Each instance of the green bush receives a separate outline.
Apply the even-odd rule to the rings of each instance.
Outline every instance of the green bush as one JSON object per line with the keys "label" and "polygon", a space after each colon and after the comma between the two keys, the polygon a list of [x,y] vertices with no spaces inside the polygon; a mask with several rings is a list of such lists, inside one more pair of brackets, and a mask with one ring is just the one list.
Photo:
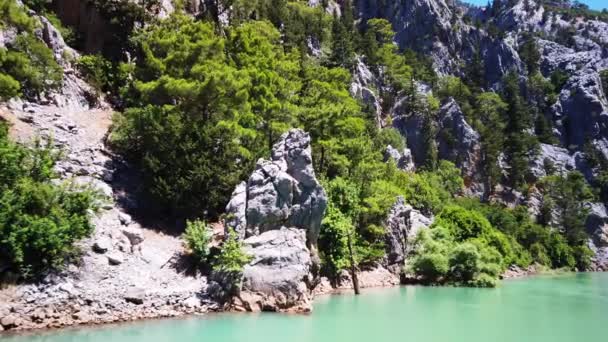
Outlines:
{"label": "green bush", "polygon": [[448,258],[444,255],[436,253],[431,253],[427,254],[423,254],[413,260],[413,269],[417,274],[422,276],[426,279],[430,281],[435,281],[442,277],[446,275],[449,269]]}
{"label": "green bush", "polygon": [[469,210],[457,205],[448,205],[441,212],[434,224],[438,226],[442,226],[448,229],[458,242],[477,237],[489,235],[493,228],[487,219],[479,212]]}
{"label": "green bush", "polygon": [[222,246],[221,252],[215,259],[213,265],[213,270],[220,273],[229,274],[242,274],[244,266],[248,264],[252,259],[243,249],[242,243],[238,240],[235,232],[231,230],[228,232],[227,237]]}
{"label": "green bush", "polygon": [[[14,27],[19,31],[15,41],[0,49],[0,99],[6,99],[23,94],[32,97],[42,92],[56,88],[61,85],[63,74],[62,70],[55,60],[53,53],[47,46],[34,35],[34,30],[39,24],[37,20],[27,14],[26,9],[21,6],[17,6],[13,0],[0,0],[0,30],[4,27]],[[20,83],[18,88],[15,81]]]}
{"label": "green bush", "polygon": [[88,212],[96,208],[97,195],[92,191],[69,184],[57,185],[51,182],[52,169],[58,155],[51,150],[49,146],[34,145],[31,149],[22,147],[8,141],[6,127],[0,127],[0,257],[8,261],[11,269],[25,279],[36,278],[48,270],[60,268],[64,265],[67,258],[75,255],[78,251],[75,242],[90,235],[93,229]]}
{"label": "green bush", "polygon": [[212,237],[212,232],[204,221],[196,220],[194,221],[187,221],[186,229],[183,237],[193,256],[197,259],[199,263],[204,263],[206,262],[210,252],[210,244]]}
{"label": "green bush", "polygon": [[481,257],[476,246],[470,243],[458,244],[450,253],[449,260],[450,278],[456,281],[466,283],[472,280],[479,271],[481,263]]}
{"label": "green bush", "polygon": [[0,73],[0,100],[7,100],[14,97],[19,95],[21,87],[18,81],[9,75]]}

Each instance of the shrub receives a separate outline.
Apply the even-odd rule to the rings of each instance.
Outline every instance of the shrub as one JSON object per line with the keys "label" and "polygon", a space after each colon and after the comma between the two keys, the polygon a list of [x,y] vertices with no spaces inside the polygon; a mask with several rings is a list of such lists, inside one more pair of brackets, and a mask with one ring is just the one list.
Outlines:
{"label": "shrub", "polygon": [[430,253],[421,255],[415,258],[412,263],[412,268],[416,274],[423,276],[426,280],[434,281],[446,275],[449,269],[448,260],[446,256],[438,253]]}
{"label": "shrub", "polygon": [[19,82],[24,93],[32,96],[44,91],[58,87],[61,83],[62,77],[62,70],[55,60],[52,51],[42,42],[30,34],[20,34],[16,39],[14,43],[9,50],[4,50],[0,49],[0,72],[7,74],[14,79]]}
{"label": "shrub", "polygon": [[187,221],[187,226],[183,237],[188,247],[191,251],[193,256],[201,263],[206,262],[209,255],[210,249],[209,243],[211,242],[212,234],[209,228],[205,222],[198,220],[193,221]]}
{"label": "shrub", "polygon": [[51,182],[52,169],[58,155],[50,150],[49,146],[34,145],[32,149],[22,147],[8,141],[5,126],[0,128],[0,256],[9,262],[9,267],[24,279],[35,278],[49,270],[61,268],[67,259],[76,254],[78,250],[74,243],[90,234],[94,228],[89,219],[89,211],[96,209],[97,195],[92,191],[69,184],[57,185]]}
{"label": "shrub", "polygon": [[435,225],[442,226],[450,230],[451,233],[457,241],[463,241],[471,238],[475,238],[484,235],[489,234],[493,229],[488,220],[479,212],[469,210],[457,205],[449,205],[443,209],[435,222]]}
{"label": "shrub", "polygon": [[0,73],[0,100],[4,101],[19,95],[20,93],[20,86],[19,82],[9,75]]}
{"label": "shrub", "polygon": [[469,282],[469,285],[473,287],[483,287],[492,288],[497,286],[498,284],[498,279],[488,274],[482,273]]}
{"label": "shrub", "polygon": [[242,274],[244,266],[248,264],[251,260],[251,257],[243,250],[242,243],[238,240],[235,232],[232,230],[228,232],[226,240],[225,240],[220,253],[215,259],[213,266],[213,270],[217,272],[229,274]]}
{"label": "shrub", "polygon": [[457,245],[451,252],[449,258],[449,266],[450,278],[456,281],[466,283],[474,278],[475,275],[479,270],[481,263],[481,257],[476,246],[470,243],[463,243]]}

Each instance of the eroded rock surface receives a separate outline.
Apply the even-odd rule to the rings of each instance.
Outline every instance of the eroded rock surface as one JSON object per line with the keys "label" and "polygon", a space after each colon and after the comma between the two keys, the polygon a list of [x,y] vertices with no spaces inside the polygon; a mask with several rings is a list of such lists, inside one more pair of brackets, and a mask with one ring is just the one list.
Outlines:
{"label": "eroded rock surface", "polygon": [[426,216],[406,203],[404,198],[399,196],[389,212],[387,220],[385,225],[386,229],[385,241],[386,247],[386,255],[384,263],[386,267],[394,273],[399,273],[410,250],[411,244],[420,230],[427,228],[432,224],[433,219]]}
{"label": "eroded rock surface", "polygon": [[276,230],[271,230],[244,240],[244,247],[247,253],[253,256],[253,260],[245,267],[244,271],[242,291],[249,293],[241,296],[241,300],[249,311],[297,311],[306,312],[312,310],[312,296],[309,289],[312,279],[310,272],[312,261],[310,252],[306,245],[306,232],[300,228],[283,228]]}
{"label": "eroded rock surface", "polygon": [[254,171],[247,182],[238,185],[227,207],[228,218],[226,225],[228,230],[233,229],[254,259],[245,269],[240,300],[246,310],[286,311],[310,311],[311,292],[309,286],[313,277],[311,272],[316,259],[316,243],[327,201],[325,192],[315,176],[312,161],[310,136],[301,130],[293,129],[282,135],[273,148],[270,160],[259,160]]}

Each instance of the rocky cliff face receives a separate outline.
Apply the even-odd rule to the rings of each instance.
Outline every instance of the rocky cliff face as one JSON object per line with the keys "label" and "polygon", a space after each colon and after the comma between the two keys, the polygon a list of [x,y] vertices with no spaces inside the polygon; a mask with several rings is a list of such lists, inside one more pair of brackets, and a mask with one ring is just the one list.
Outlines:
{"label": "rocky cliff face", "polygon": [[[600,170],[589,166],[583,151],[584,144],[591,144],[603,157],[608,157],[608,100],[599,75],[600,71],[608,69],[608,23],[579,17],[569,18],[559,13],[552,13],[536,0],[521,0],[504,2],[496,14],[491,9],[467,6],[448,0],[385,1],[359,0],[356,4],[357,12],[363,22],[370,18],[381,17],[391,22],[396,34],[395,40],[401,49],[412,49],[431,56],[437,73],[463,76],[466,72],[465,67],[476,53],[483,64],[486,90],[500,90],[502,77],[513,69],[525,78],[527,71],[518,53],[528,34],[537,33],[536,41],[540,52],[540,72],[548,79],[557,69],[567,75],[567,80],[559,92],[557,101],[545,115],[552,121],[554,136],[560,141],[558,146],[541,144],[540,149],[529,164],[533,179],[539,179],[548,174],[546,167],[563,174],[575,170],[581,171],[590,182]],[[466,121],[455,101],[451,100],[442,105],[437,119],[438,133],[436,137],[440,157],[452,161],[461,168],[470,194],[482,195],[487,189],[483,188],[479,136]],[[389,114],[379,111],[379,123],[383,122],[382,116],[390,115],[394,126],[405,135],[415,164],[421,160],[423,150],[421,134],[424,122],[422,117],[404,108],[398,103]],[[355,80],[357,95],[370,105],[377,104],[376,97],[363,80],[374,80],[373,75],[367,75],[365,66],[358,65]],[[534,213],[534,195],[528,200],[512,191],[507,191],[512,194],[503,198],[509,205],[528,203]],[[387,151],[387,156],[398,161],[399,156],[393,151]],[[476,21],[482,25],[472,25]]]}
{"label": "rocky cliff face", "polygon": [[271,160],[259,160],[255,169],[248,181],[237,186],[227,207],[228,220],[225,222],[229,233],[232,228],[243,242],[246,249],[253,257],[253,261],[244,269],[242,292],[239,299],[247,310],[256,311],[262,310],[273,311],[311,311],[311,288],[314,275],[314,265],[318,263],[316,253],[316,243],[327,201],[325,192],[315,176],[312,161],[310,136],[301,130],[293,129],[283,135],[273,147]]}

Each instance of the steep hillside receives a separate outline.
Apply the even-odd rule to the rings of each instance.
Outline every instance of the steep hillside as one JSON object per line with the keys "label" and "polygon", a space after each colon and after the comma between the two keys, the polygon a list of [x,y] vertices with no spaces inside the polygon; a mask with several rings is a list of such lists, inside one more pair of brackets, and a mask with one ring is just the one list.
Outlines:
{"label": "steep hillside", "polygon": [[[190,1],[69,0],[53,2],[0,0],[0,238],[0,329],[26,329],[171,316],[215,310],[311,311],[314,295],[339,289],[394,285],[405,282],[492,287],[502,278],[549,270],[608,270],[608,22],[605,15],[562,1],[496,0],[486,9],[449,0],[377,1],[216,0]],[[65,198],[82,198],[75,205],[65,205]]]}

